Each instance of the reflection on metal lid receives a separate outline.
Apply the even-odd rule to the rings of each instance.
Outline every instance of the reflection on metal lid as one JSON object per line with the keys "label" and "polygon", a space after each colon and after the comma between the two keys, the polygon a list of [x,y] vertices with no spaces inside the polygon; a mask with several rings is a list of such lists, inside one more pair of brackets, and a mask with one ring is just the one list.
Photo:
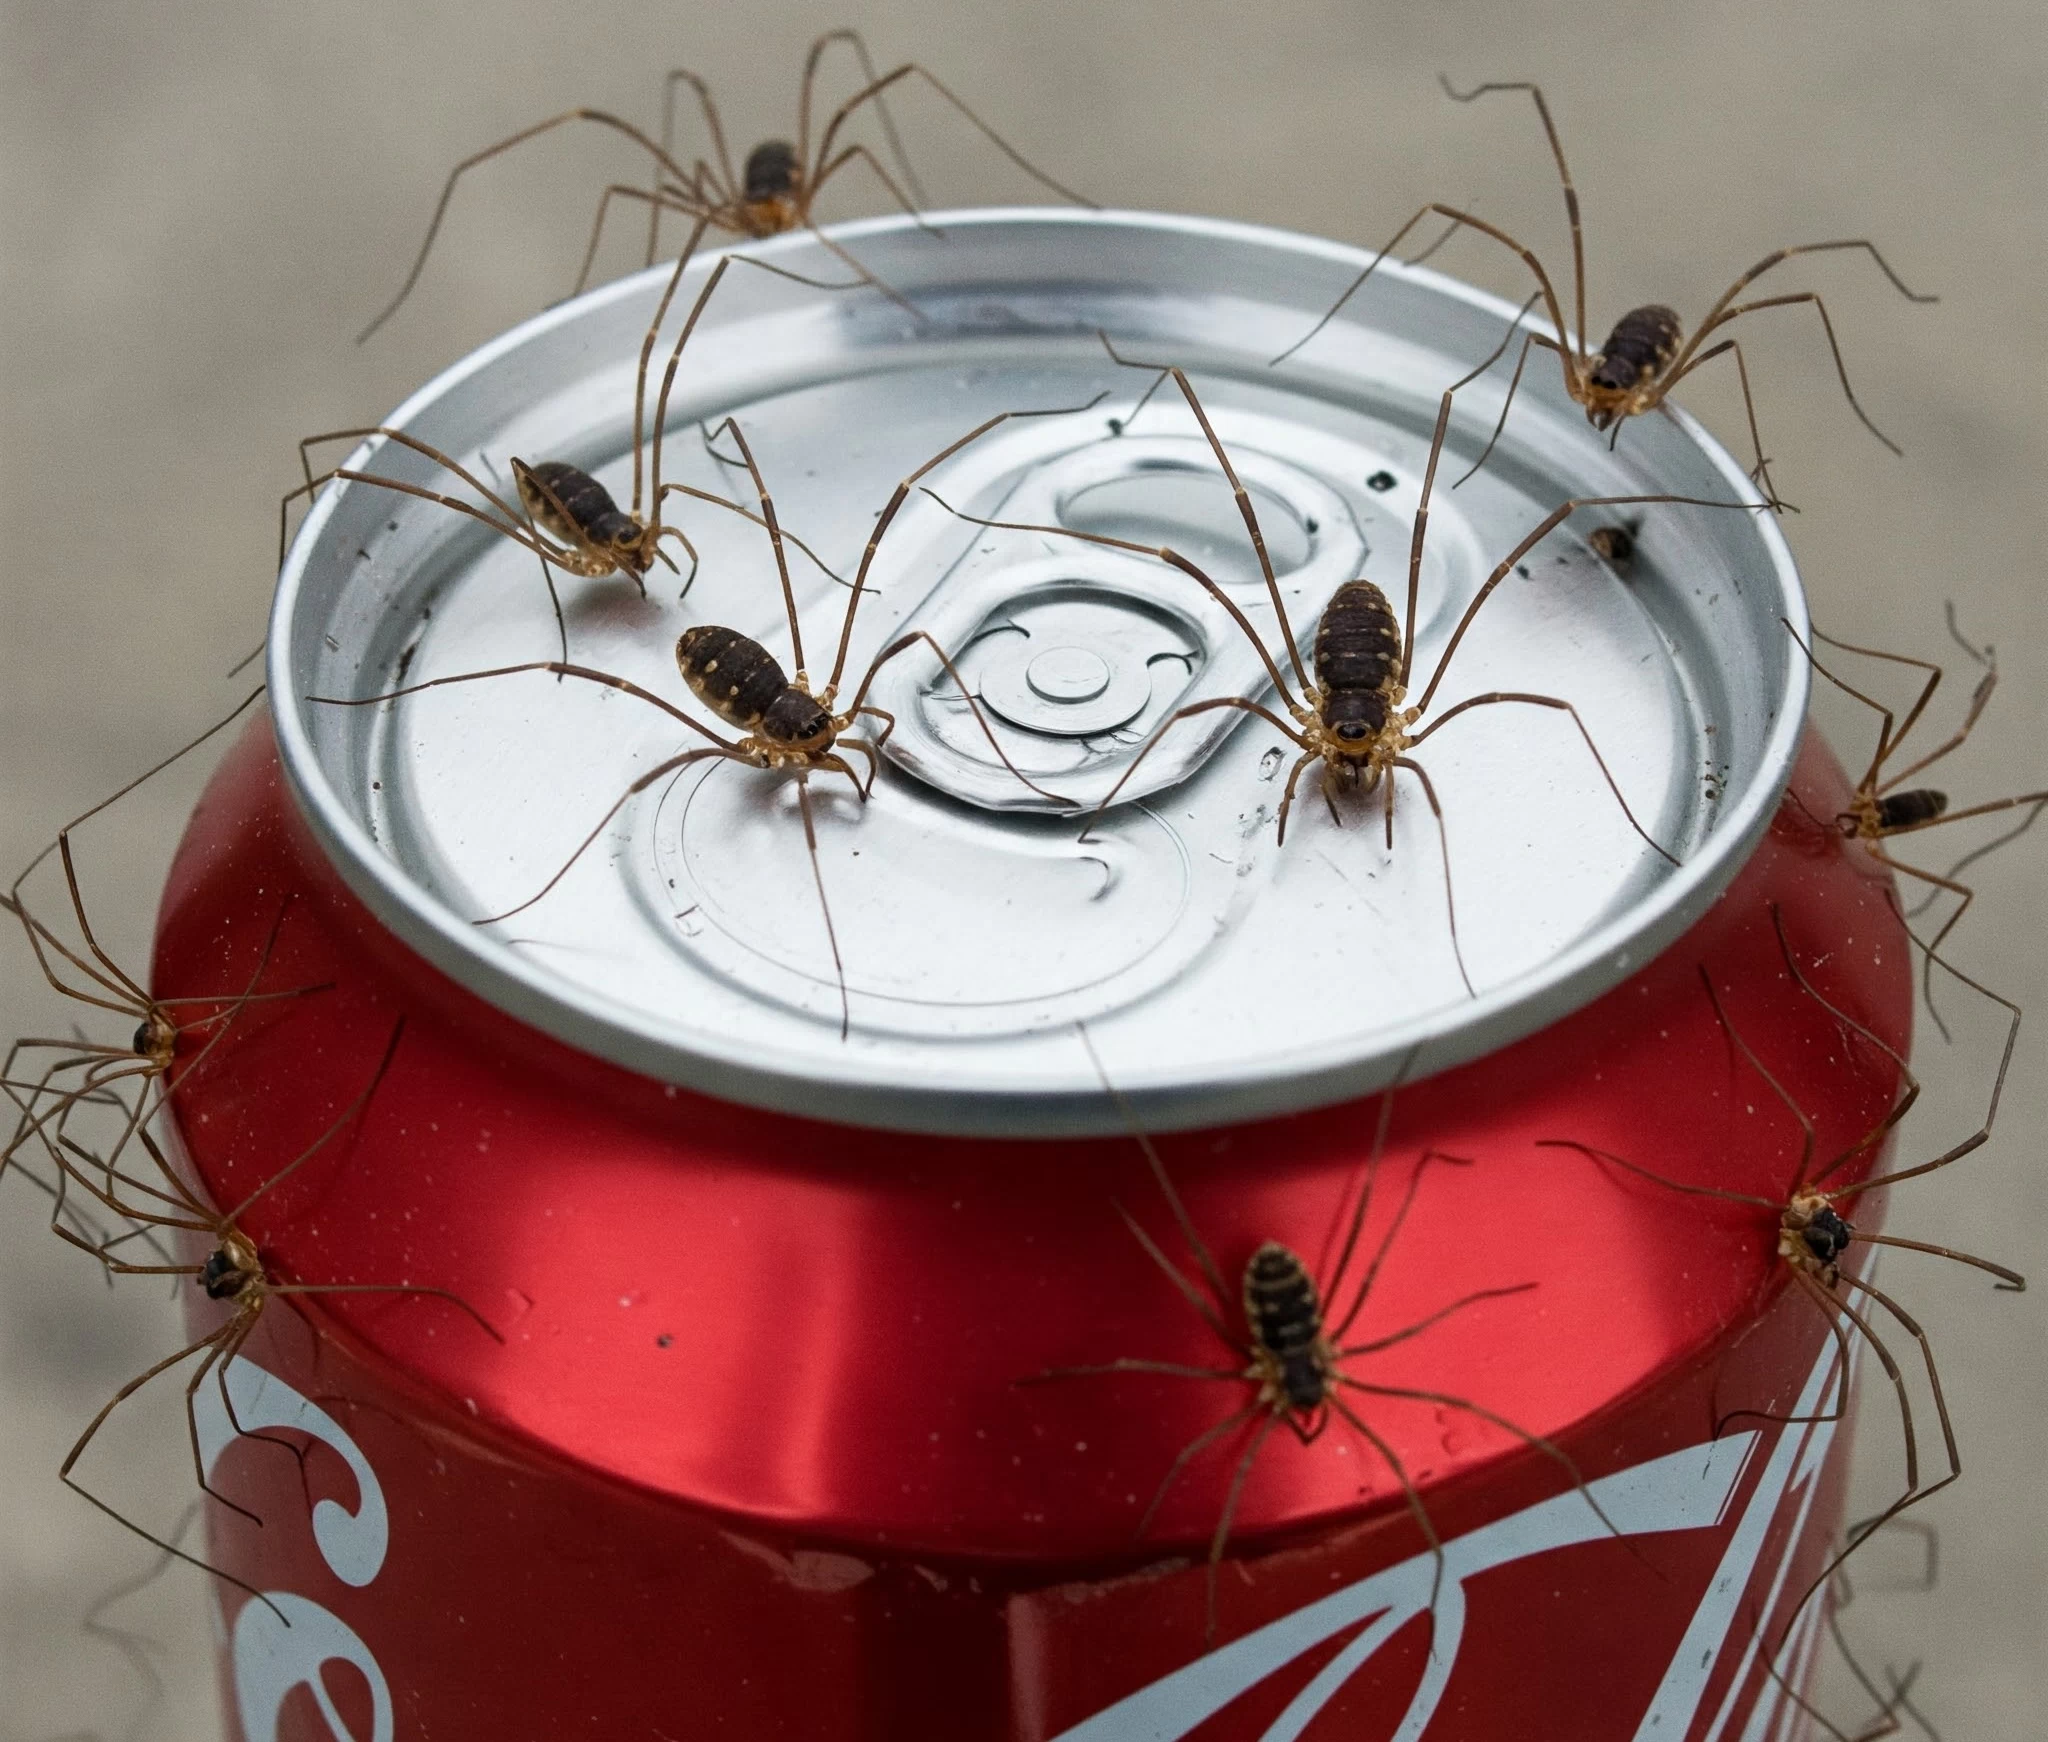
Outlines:
{"label": "reflection on metal lid", "polygon": [[[1795,571],[1768,516],[1665,505],[1643,510],[1627,585],[1584,544],[1597,513],[1540,543],[1478,615],[1431,717],[1464,697],[1515,689],[1569,699],[1643,826],[1684,863],[1674,871],[1631,829],[1568,714],[1518,706],[1475,707],[1417,751],[1444,806],[1442,837],[1413,777],[1401,774],[1392,851],[1378,795],[1329,814],[1307,774],[1280,847],[1273,820],[1297,748],[1233,705],[1174,724],[1084,839],[1083,823],[1165,720],[1200,699],[1272,697],[1259,655],[1227,610],[1166,563],[1064,537],[981,528],[948,511],[1174,545],[1206,569],[1282,661],[1286,654],[1228,487],[1184,403],[1163,394],[1129,417],[1151,377],[1108,360],[1096,329],[1186,365],[1260,515],[1302,658],[1331,591],[1363,574],[1399,604],[1437,395],[1497,345],[1512,309],[1422,270],[1384,268],[1364,306],[1282,369],[1263,364],[1363,261],[1354,250],[1245,226],[1138,215],[1029,211],[950,214],[940,237],[894,219],[849,228],[865,263],[919,306],[922,324],[870,290],[829,293],[754,274],[720,287],[682,363],[664,476],[749,502],[747,481],[694,433],[698,419],[738,418],[786,524],[849,578],[889,494],[908,472],[994,412],[1105,401],[1089,410],[1006,424],[932,473],[888,531],[860,607],[841,708],[876,652],[921,629],[952,654],[958,683],[922,643],[879,669],[860,730],[888,759],[867,803],[838,775],[814,775],[815,871],[789,776],[713,757],[650,783],[542,899],[529,903],[634,781],[701,740],[637,697],[537,671],[444,687],[364,709],[309,701],[553,657],[555,623],[531,555],[438,506],[358,483],[329,488],[306,521],[281,580],[270,648],[282,754],[299,801],[345,876],[396,933],[457,979],[544,1031],[634,1068],[731,1099],[876,1126],[1032,1135],[1119,1129],[1071,1028],[1084,1019],[1117,1083],[1154,1128],[1226,1122],[1352,1096],[1474,1056],[1557,1019],[1667,945],[1724,887],[1768,820],[1798,740],[1807,673],[1778,619],[1804,627]],[[1416,638],[1420,680],[1493,563],[1568,496],[1656,491],[1754,501],[1741,469],[1679,414],[1636,420],[1612,452],[1547,380],[1525,381],[1500,449],[1469,483],[1446,487],[1484,445],[1507,385],[1500,370],[1463,390],[1431,508]],[[633,366],[666,269],[618,283],[514,331],[423,390],[391,421],[496,481],[520,459],[569,458],[615,487],[629,478]],[[680,681],[671,650],[684,627],[723,623],[792,664],[774,562],[757,524],[670,499],[703,562],[693,589],[558,575],[574,661],[641,684],[714,725]],[[813,670],[837,637],[846,590],[799,558],[791,569]],[[422,456],[373,441],[353,466],[446,489]],[[800,235],[748,249],[817,272],[824,251]],[[1461,982],[1446,912],[1446,842],[1462,953],[1477,995]],[[853,1019],[842,1041],[835,936]]]}

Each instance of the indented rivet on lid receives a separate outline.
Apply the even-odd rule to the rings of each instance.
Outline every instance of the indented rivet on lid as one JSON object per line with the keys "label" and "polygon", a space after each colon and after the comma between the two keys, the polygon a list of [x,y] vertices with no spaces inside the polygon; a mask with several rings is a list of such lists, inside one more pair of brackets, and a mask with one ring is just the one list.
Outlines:
{"label": "indented rivet on lid", "polygon": [[1108,663],[1093,651],[1075,645],[1049,649],[1033,658],[1027,669],[1026,678],[1030,688],[1039,698],[1058,703],[1076,703],[1095,699],[1108,687],[1112,674]]}

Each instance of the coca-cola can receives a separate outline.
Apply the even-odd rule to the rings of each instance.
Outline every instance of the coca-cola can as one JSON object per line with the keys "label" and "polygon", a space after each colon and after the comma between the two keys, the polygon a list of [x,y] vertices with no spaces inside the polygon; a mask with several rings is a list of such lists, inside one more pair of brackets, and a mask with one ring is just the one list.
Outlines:
{"label": "coca-cola can", "polygon": [[[895,718],[870,799],[814,779],[815,859],[789,777],[710,757],[650,786],[529,906],[631,781],[685,746],[674,720],[629,694],[535,670],[357,705],[400,686],[553,657],[557,627],[531,553],[428,500],[354,481],[319,495],[282,573],[268,653],[272,707],[216,774],[170,873],[154,960],[158,995],[247,979],[323,991],[251,1007],[172,1098],[177,1140],[216,1203],[241,1204],[357,1100],[404,1023],[369,1101],[243,1217],[274,1279],[369,1291],[281,1296],[196,1410],[210,1513],[228,1711],[241,1739],[1060,1739],[1767,1737],[1793,1724],[1822,1609],[1809,1595],[1840,1525],[1842,1345],[1787,1277],[1769,1210],[1668,1187],[1544,1139],[1594,1146],[1676,1179],[1776,1201],[1799,1164],[1802,1115],[1833,1156],[1883,1116],[1900,1067],[1841,1020],[1906,1049],[1912,969],[1883,873],[1829,827],[1847,782],[1805,722],[1804,601],[1770,515],[1672,504],[1587,511],[1532,549],[1473,623],[1447,700],[1504,689],[1564,697],[1578,712],[1483,705],[1421,749],[1444,821],[1406,784],[1390,849],[1376,798],[1326,812],[1310,773],[1281,842],[1273,814],[1297,751],[1271,723],[1224,707],[1175,729],[1085,835],[1079,823],[1190,699],[1263,693],[1246,638],[1183,577],[1147,556],[973,525],[915,492],[880,548],[848,666],[921,627],[958,660],[901,659],[871,693]],[[1369,296],[1298,359],[1267,368],[1368,257],[1294,235],[1185,217],[1003,210],[852,226],[837,238],[894,292],[825,290],[735,267],[684,354],[666,433],[667,477],[752,504],[747,479],[697,427],[737,416],[787,525],[847,574],[899,479],[995,412],[1073,408],[998,428],[926,479],[953,509],[1174,544],[1255,609],[1263,587],[1215,456],[1185,405],[1103,351],[1185,364],[1259,514],[1303,648],[1333,587],[1366,574],[1400,600],[1438,395],[1506,336],[1516,310],[1428,271],[1383,263]],[[1454,491],[1502,409],[1505,369],[1461,389],[1427,527],[1416,641],[1426,671],[1488,569],[1566,498],[1658,493],[1755,504],[1741,465],[1668,407],[1609,442],[1533,367],[1489,463]],[[389,421],[486,478],[551,457],[626,487],[635,365],[666,268],[554,309],[449,370]],[[687,624],[733,626],[788,660],[779,582],[760,526],[710,507],[689,519],[695,581],[560,578],[572,657],[687,705],[671,649]],[[1272,1241],[1354,1314],[1349,1415],[1298,1435],[1244,1374],[1246,1262]],[[791,571],[815,675],[849,595],[817,566]],[[350,469],[446,490],[435,462],[377,437]],[[799,236],[749,250],[817,278],[833,257]]]}

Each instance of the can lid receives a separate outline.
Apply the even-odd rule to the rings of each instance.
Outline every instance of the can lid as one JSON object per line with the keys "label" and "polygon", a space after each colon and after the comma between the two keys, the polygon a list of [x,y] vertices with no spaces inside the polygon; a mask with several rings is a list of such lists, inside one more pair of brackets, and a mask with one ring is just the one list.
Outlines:
{"label": "can lid", "polygon": [[[1399,775],[1392,851],[1378,795],[1327,812],[1307,772],[1281,844],[1273,820],[1298,750],[1267,722],[1223,706],[1174,726],[1085,842],[1078,821],[1124,773],[1156,727],[1192,699],[1265,694],[1265,667],[1226,611],[1165,563],[1062,538],[978,528],[915,492],[884,540],[856,621],[850,674],[912,629],[946,647],[1025,784],[1004,768],[939,660],[920,649],[881,668],[871,699],[895,718],[871,801],[814,776],[815,870],[790,777],[709,757],[630,799],[547,895],[525,906],[633,782],[698,740],[637,697],[536,671],[437,688],[369,708],[319,702],[557,656],[556,623],[533,553],[428,500],[348,481],[322,491],[280,575],[268,657],[282,759],[298,803],[345,878],[395,933],[458,981],[546,1033],[641,1072],[735,1101],[885,1128],[1018,1136],[1118,1130],[1075,1023],[1148,1127],[1217,1125],[1349,1098],[1477,1056],[1547,1024],[1613,986],[1679,935],[1724,888],[1766,827],[1796,753],[1806,703],[1805,608],[1790,555],[1769,514],[1668,505],[1581,513],[1533,549],[1475,619],[1435,708],[1504,689],[1568,699],[1574,710],[1478,705],[1416,751],[1442,804],[1442,834],[1414,777]],[[995,412],[1102,404],[1001,426],[925,480],[966,512],[1171,544],[1209,571],[1285,660],[1232,496],[1184,402],[1162,393],[1124,427],[1149,377],[1112,363],[1097,340],[1185,365],[1258,510],[1304,658],[1330,591],[1363,574],[1399,603],[1438,395],[1499,344],[1515,309],[1434,273],[1387,263],[1345,317],[1284,366],[1268,367],[1371,256],[1273,229],[1145,214],[996,209],[847,225],[834,238],[918,311],[868,289],[830,292],[735,268],[703,313],[671,401],[662,476],[749,503],[748,485],[695,426],[736,415],[789,527],[848,576],[898,480]],[[1678,411],[1630,420],[1616,446],[1590,428],[1537,351],[1487,466],[1455,489],[1501,412],[1505,367],[1460,392],[1428,519],[1415,671],[1426,675],[1488,570],[1567,497],[1661,492],[1755,503],[1744,469]],[[634,366],[670,270],[659,267],[552,310],[453,366],[388,420],[510,494],[512,458],[570,460],[628,496]],[[702,561],[685,601],[658,567],[643,602],[630,580],[557,575],[573,660],[641,684],[714,725],[678,678],[673,643],[690,624],[726,624],[789,660],[777,574],[761,527],[718,508],[671,509]],[[791,567],[812,672],[822,675],[848,592],[799,556]],[[420,453],[374,437],[347,464],[429,490],[463,489]],[[815,277],[844,270],[801,234],[739,251]],[[1588,735],[1643,828],[1682,862],[1674,869],[1637,834],[1585,744]],[[1587,538],[1626,518],[1634,553],[1619,570]],[[819,883],[823,882],[853,1018],[846,1039]],[[658,356],[716,256],[689,266]]]}

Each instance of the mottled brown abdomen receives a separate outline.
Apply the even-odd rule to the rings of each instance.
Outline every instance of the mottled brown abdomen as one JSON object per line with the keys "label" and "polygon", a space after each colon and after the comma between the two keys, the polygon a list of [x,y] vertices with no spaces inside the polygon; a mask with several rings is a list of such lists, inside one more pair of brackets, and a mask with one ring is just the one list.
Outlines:
{"label": "mottled brown abdomen", "polygon": [[1323,1328],[1317,1289],[1300,1258],[1286,1246],[1269,1240],[1257,1249],[1244,1272],[1244,1304],[1248,1326],[1256,1343],[1278,1361],[1289,1406],[1301,1410],[1315,1409],[1323,1400],[1327,1382],[1318,1350]]}
{"label": "mottled brown abdomen", "polygon": [[1629,390],[1658,375],[1676,353],[1683,331],[1681,319],[1673,309],[1662,305],[1647,305],[1627,312],[1614,327],[1590,376],[1593,385],[1618,391]]}
{"label": "mottled brown abdomen", "polygon": [[1892,830],[1932,821],[1944,814],[1948,801],[1946,793],[1931,789],[1916,789],[1885,796],[1878,804],[1878,822],[1881,829]]}
{"label": "mottled brown abdomen", "polygon": [[1401,643],[1400,626],[1386,597],[1373,582],[1357,578],[1337,588],[1318,622],[1313,665],[1318,681],[1331,692],[1383,689],[1399,674]]}
{"label": "mottled brown abdomen", "polygon": [[686,630],[677,642],[675,654],[680,673],[694,694],[726,722],[780,743],[799,744],[830,738],[833,723],[829,712],[810,695],[792,685],[776,659],[759,643],[731,628],[703,624]]}
{"label": "mottled brown abdomen", "polygon": [[636,521],[619,509],[603,485],[587,473],[562,461],[547,461],[522,468],[519,478],[520,496],[534,518],[547,532],[569,543],[582,538],[602,548],[634,541],[641,531]]}

